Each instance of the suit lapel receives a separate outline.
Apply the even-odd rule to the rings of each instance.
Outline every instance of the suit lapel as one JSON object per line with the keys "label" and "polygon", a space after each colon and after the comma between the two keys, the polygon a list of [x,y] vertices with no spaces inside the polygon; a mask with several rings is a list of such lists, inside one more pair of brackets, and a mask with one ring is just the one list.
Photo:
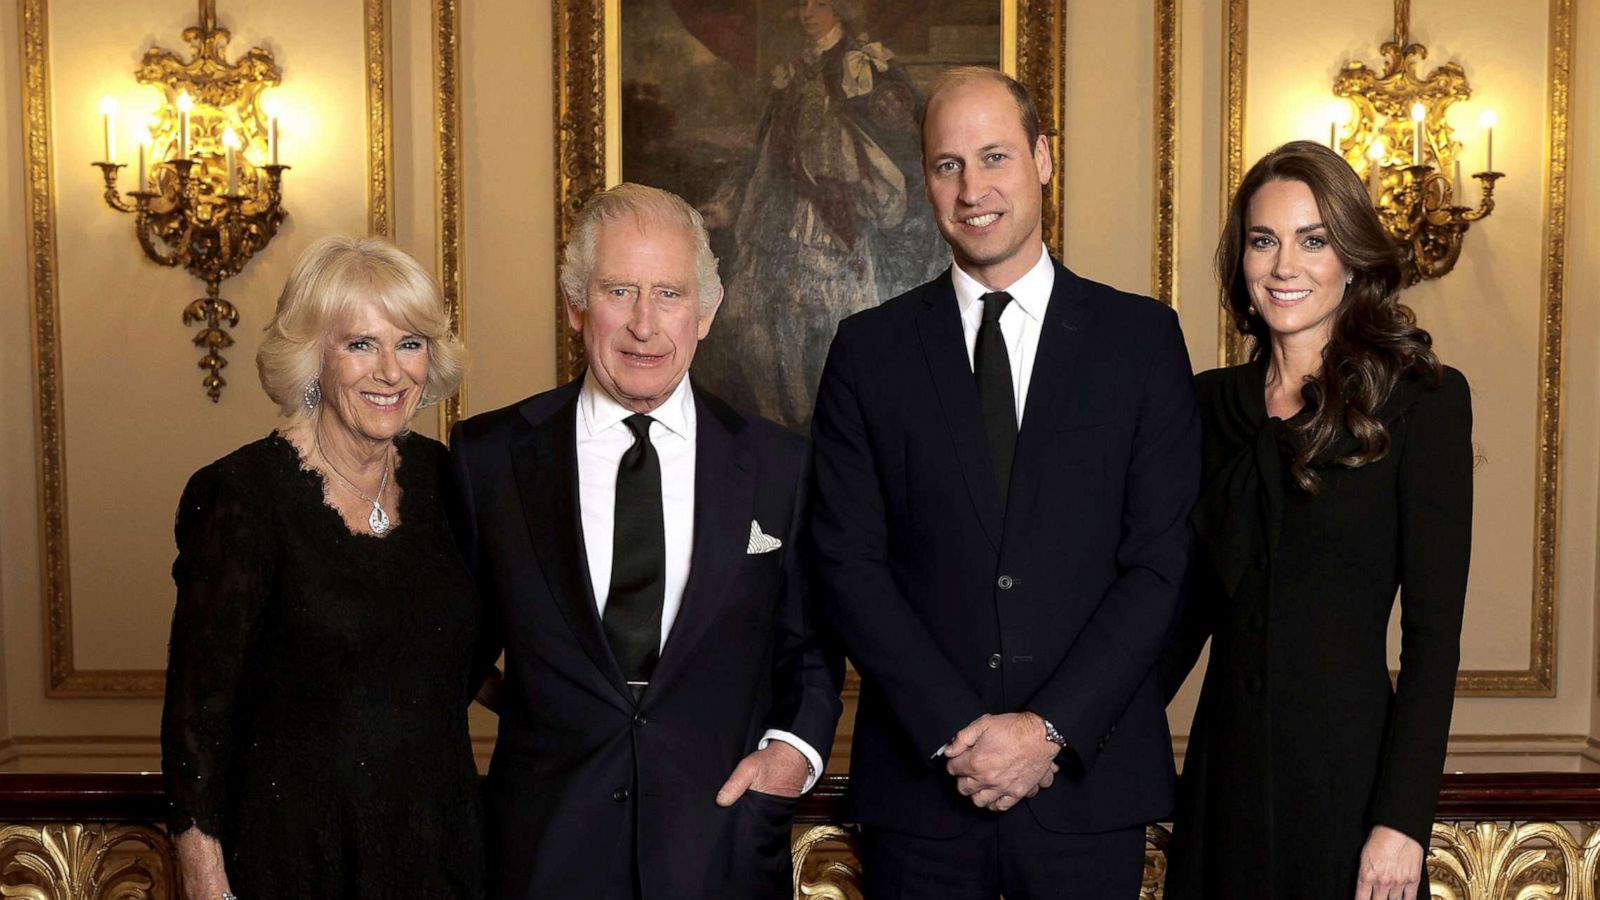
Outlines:
{"label": "suit lapel", "polygon": [[1049,449],[1048,436],[1061,423],[1060,406],[1067,400],[1074,373],[1084,357],[1093,315],[1082,296],[1080,282],[1076,276],[1057,262],[1050,303],[1047,308],[1029,381],[1028,395],[1018,439],[1016,465],[1020,465],[1024,452],[1036,447],[1036,451]]}
{"label": "suit lapel", "polygon": [[[690,570],[676,621],[669,633],[649,691],[656,692],[681,669],[706,631],[735,594],[728,586],[745,562],[754,510],[756,467],[754,458],[738,438],[745,421],[731,409],[710,397],[697,385],[694,390],[696,413],[695,507]],[[762,523],[765,528],[783,527],[786,531],[788,523]]]}
{"label": "suit lapel", "polygon": [[949,270],[928,291],[927,306],[918,318],[918,329],[931,374],[969,493],[985,532],[993,546],[999,550],[1002,533],[1002,506],[987,441],[976,382],[969,359]]}
{"label": "suit lapel", "polygon": [[535,425],[532,431],[513,448],[515,474],[530,537],[542,571],[555,602],[581,646],[603,676],[616,690],[619,700],[632,704],[631,697],[606,639],[588,575],[579,506],[575,427],[578,391],[574,390],[571,398],[554,413]]}

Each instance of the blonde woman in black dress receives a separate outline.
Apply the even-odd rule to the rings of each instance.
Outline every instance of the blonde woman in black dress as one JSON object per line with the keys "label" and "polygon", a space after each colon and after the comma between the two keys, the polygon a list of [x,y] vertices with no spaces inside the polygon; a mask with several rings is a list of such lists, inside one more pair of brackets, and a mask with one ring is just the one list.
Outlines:
{"label": "blonde woman in black dress", "polygon": [[[1379,224],[1361,181],[1342,158],[1318,144],[1297,141],[1274,150],[1250,170],[1234,199],[1216,257],[1229,317],[1254,343],[1250,362],[1198,376],[1204,430],[1204,484],[1194,519],[1198,534],[1191,594],[1163,669],[1170,698],[1210,637],[1212,649],[1181,775],[1166,898],[1415,900],[1429,896],[1424,867],[1451,717],[1471,536],[1472,467],[1470,394],[1462,374],[1440,364],[1410,310],[1397,301],[1402,279],[1397,252]],[[1401,667],[1393,689],[1389,679],[1385,635],[1398,588],[1401,607]]]}
{"label": "blonde woman in black dress", "polygon": [[455,393],[464,360],[435,286],[414,259],[381,240],[332,237],[310,246],[290,277],[257,358],[262,384],[287,419],[276,431],[203,468],[190,479],[177,513],[176,609],[172,629],[162,734],[170,829],[176,840],[187,900],[291,898],[426,898],[478,900],[482,897],[481,839],[466,711],[476,687],[470,671],[477,616],[471,581],[448,531],[439,492],[444,447],[408,430],[416,409]]}

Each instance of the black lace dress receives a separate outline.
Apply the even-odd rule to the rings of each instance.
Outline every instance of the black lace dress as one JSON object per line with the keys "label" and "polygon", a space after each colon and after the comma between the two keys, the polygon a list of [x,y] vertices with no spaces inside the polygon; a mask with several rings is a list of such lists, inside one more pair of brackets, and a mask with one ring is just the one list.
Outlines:
{"label": "black lace dress", "polygon": [[243,900],[294,898],[482,898],[482,839],[466,711],[474,690],[469,673],[476,623],[474,591],[448,531],[439,492],[446,455],[441,444],[415,434],[399,438],[400,523],[384,538],[349,532],[340,514],[324,504],[322,477],[303,468],[293,445],[275,432],[202,469],[190,479],[177,513],[176,608],[172,630],[162,731],[163,762],[173,834],[194,826],[221,840],[232,890]]}

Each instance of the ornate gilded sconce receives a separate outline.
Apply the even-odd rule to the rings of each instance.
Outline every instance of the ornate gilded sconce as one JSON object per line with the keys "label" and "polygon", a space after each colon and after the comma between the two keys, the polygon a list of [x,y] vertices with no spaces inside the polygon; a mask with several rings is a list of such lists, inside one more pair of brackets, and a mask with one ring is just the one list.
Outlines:
{"label": "ornate gilded sconce", "polygon": [[106,202],[117,211],[135,214],[135,233],[147,259],[166,267],[181,266],[206,284],[206,296],[188,302],[181,315],[184,325],[202,325],[192,342],[205,352],[197,365],[208,373],[201,382],[214,403],[227,383],[220,371],[228,364],[220,352],[235,343],[227,329],[239,323],[238,307],[220,296],[221,282],[241,272],[254,255],[266,247],[285,218],[281,188],[282,173],[290,167],[279,164],[277,112],[262,92],[281,83],[281,73],[269,51],[254,47],[233,64],[223,57],[231,32],[216,26],[215,0],[199,0],[200,23],[183,31],[183,39],[194,49],[190,60],[158,47],[149,48],[135,74],[137,81],[160,88],[164,97],[148,137],[139,148],[135,189],[122,196],[116,184],[123,165],[115,161],[115,104],[102,106],[106,132],[105,161],[93,163],[103,171]]}
{"label": "ornate gilded sconce", "polygon": [[1358,61],[1346,62],[1333,84],[1333,94],[1350,102],[1355,114],[1342,139],[1335,123],[1329,142],[1366,179],[1380,219],[1402,253],[1407,286],[1448,274],[1457,262],[1468,227],[1493,212],[1495,183],[1504,174],[1493,170],[1493,112],[1484,112],[1483,169],[1471,176],[1482,186],[1477,207],[1467,206],[1461,175],[1463,150],[1445,116],[1451,105],[1472,95],[1461,65],[1446,62],[1423,79],[1415,72],[1428,50],[1409,39],[1409,0],[1396,0],[1394,38],[1380,47],[1387,62],[1381,74]]}

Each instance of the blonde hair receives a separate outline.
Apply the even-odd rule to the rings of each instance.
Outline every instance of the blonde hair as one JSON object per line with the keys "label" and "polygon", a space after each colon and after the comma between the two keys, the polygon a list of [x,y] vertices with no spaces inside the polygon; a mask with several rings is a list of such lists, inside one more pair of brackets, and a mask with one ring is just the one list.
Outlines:
{"label": "blonde hair", "polygon": [[287,281],[255,361],[263,389],[287,418],[309,418],[317,412],[305,407],[304,394],[311,381],[319,375],[331,328],[362,301],[374,300],[389,317],[428,339],[428,363],[421,403],[426,406],[453,395],[459,386],[465,365],[465,349],[455,335],[435,282],[414,258],[382,238],[332,235],[314,241],[301,255]]}
{"label": "blonde hair", "polygon": [[718,260],[711,250],[709,239],[701,214],[676,194],[654,187],[624,182],[597,194],[584,203],[575,217],[560,268],[559,280],[562,292],[573,307],[582,311],[587,305],[587,287],[593,269],[595,250],[601,226],[631,216],[643,227],[645,221],[688,229],[696,249],[695,267],[698,284],[698,313],[703,317],[714,309],[721,295],[722,285],[718,272]]}

